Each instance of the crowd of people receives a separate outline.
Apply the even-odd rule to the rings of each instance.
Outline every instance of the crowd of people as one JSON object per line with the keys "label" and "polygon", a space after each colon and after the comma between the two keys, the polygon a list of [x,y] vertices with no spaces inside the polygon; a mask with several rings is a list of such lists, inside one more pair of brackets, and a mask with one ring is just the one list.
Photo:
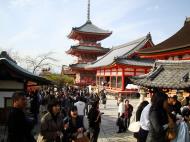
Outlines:
{"label": "crowd of people", "polygon": [[177,96],[177,95],[170,97],[160,90],[156,89],[153,93],[153,97],[152,95],[150,104],[148,101],[143,101],[139,106],[136,112],[136,121],[140,121],[140,128],[139,132],[135,133],[134,134],[134,135],[137,139],[138,142],[190,142],[190,108],[189,97],[185,98],[186,102],[183,107],[180,101],[178,101]]}
{"label": "crowd of people", "polygon": [[[98,136],[100,131],[101,117],[102,113],[100,112],[99,107],[100,97],[95,93],[89,93],[86,89],[81,90],[71,87],[65,87],[62,91],[54,93],[50,91],[37,91],[28,93],[18,92],[14,93],[12,98],[13,102],[13,106],[9,114],[8,123],[8,142],[67,142],[71,142],[76,141],[80,139],[83,141],[97,142]],[[32,133],[33,128],[37,125],[41,126],[37,138],[34,138],[34,133]],[[88,129],[84,127],[84,122],[83,120],[85,115],[87,116],[89,127],[88,125]],[[105,106],[105,97],[103,92],[101,96],[102,100]]]}
{"label": "crowd of people", "polygon": [[[91,142],[97,142],[100,130],[102,112],[99,109],[99,104],[101,101],[105,109],[107,99],[105,90],[102,90],[99,95],[95,93],[90,93],[86,89],[81,90],[71,87],[65,87],[63,91],[54,93],[50,91],[37,91],[28,93],[18,92],[14,93],[12,98],[13,102],[13,106],[9,114],[8,125],[8,142],[73,142],[81,139],[84,142],[90,141]],[[189,97],[185,98],[185,103],[181,104],[176,95],[172,97],[168,97],[164,92],[158,89],[155,89],[152,94],[150,104],[148,101],[144,101],[138,106],[135,117],[140,126],[139,131],[134,133],[134,136],[137,140],[137,142],[190,142],[190,106]],[[118,118],[116,124],[118,127],[118,133],[122,133],[127,131],[130,124],[133,111],[133,107],[130,103],[128,99],[125,99],[121,96],[119,96],[117,101],[118,109]],[[34,137],[34,133],[31,132],[36,125],[40,125],[39,133],[35,139]],[[84,118],[86,115],[88,122],[88,129],[84,125]]]}

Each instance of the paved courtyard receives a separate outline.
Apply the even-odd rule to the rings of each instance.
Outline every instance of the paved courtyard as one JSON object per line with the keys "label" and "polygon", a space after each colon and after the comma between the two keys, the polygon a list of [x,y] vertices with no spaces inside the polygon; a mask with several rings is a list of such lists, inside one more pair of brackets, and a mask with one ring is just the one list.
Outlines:
{"label": "paved courtyard", "polygon": [[[128,131],[125,133],[118,134],[116,133],[118,129],[116,125],[117,113],[117,108],[118,108],[116,104],[116,100],[110,99],[108,99],[106,108],[105,110],[101,104],[100,108],[103,113],[104,111],[104,115],[102,116],[102,120],[100,136],[99,137],[98,142],[136,142],[136,139],[134,138],[132,133]],[[133,105],[134,109],[135,110],[138,103],[139,103],[139,99],[131,99],[130,102]]]}

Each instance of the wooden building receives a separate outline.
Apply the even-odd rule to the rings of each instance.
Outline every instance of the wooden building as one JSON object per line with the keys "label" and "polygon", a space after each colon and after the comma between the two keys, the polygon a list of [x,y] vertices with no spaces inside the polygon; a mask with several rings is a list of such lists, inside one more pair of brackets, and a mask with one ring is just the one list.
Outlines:
{"label": "wooden building", "polygon": [[190,16],[188,19],[187,17],[182,28],[172,36],[164,41],[156,45],[152,48],[145,49],[139,50],[139,53],[142,58],[148,58],[164,60],[190,60]]}
{"label": "wooden building", "polygon": [[127,84],[131,83],[130,82],[128,78],[128,77],[133,76],[140,75],[148,73],[151,67],[153,66],[154,60],[146,59],[142,59],[138,56],[137,51],[143,48],[151,48],[153,45],[150,34],[138,39],[122,45],[114,47],[106,54],[90,65],[86,67],[86,69],[91,70],[97,69],[96,70],[96,84],[99,86],[106,86],[107,90],[111,92],[116,92],[127,93],[128,90],[126,88]]}
{"label": "wooden building", "polygon": [[12,102],[11,98],[14,92],[17,91],[24,91],[26,92],[28,87],[30,87],[30,85],[34,86],[51,84],[51,81],[33,74],[29,72],[17,65],[16,61],[15,61],[9,57],[9,56],[4,50],[0,55],[0,122],[5,121],[6,119],[6,114],[7,110],[11,105],[12,107]]}
{"label": "wooden building", "polygon": [[77,63],[73,64],[72,64],[69,66],[72,72],[74,72],[76,75],[75,80],[76,84],[81,85],[95,84],[95,70],[87,71],[85,70],[85,66],[90,62],[97,60],[97,57],[101,56],[108,52],[110,50],[107,48],[103,48],[99,42],[104,39],[108,37],[112,34],[112,32],[105,30],[102,29],[93,24],[90,19],[90,0],[88,0],[88,13],[87,20],[85,24],[79,27],[73,28],[72,29],[71,33],[67,36],[71,39],[79,41],[78,42],[78,44],[71,47],[66,53],[77,57]]}

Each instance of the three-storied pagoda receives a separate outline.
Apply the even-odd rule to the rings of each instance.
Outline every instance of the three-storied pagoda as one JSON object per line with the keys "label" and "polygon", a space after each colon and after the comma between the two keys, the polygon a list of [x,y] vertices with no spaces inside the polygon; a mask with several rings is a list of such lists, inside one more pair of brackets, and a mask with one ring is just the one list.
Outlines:
{"label": "three-storied pagoda", "polygon": [[69,38],[74,40],[78,40],[79,42],[77,45],[71,46],[71,48],[65,53],[73,55],[77,57],[77,63],[75,64],[71,64],[70,66],[71,70],[75,72],[76,74],[76,81],[75,79],[76,84],[82,85],[95,84],[96,76],[95,77],[96,71],[92,70],[90,71],[85,70],[85,66],[90,62],[96,61],[98,56],[101,56],[108,52],[110,50],[107,48],[103,48],[99,42],[100,41],[106,38],[112,34],[112,32],[105,30],[102,29],[96,26],[91,22],[90,17],[90,0],[88,0],[88,9],[87,20],[85,24],[79,27],[74,28],[73,27],[71,32],[68,36]]}

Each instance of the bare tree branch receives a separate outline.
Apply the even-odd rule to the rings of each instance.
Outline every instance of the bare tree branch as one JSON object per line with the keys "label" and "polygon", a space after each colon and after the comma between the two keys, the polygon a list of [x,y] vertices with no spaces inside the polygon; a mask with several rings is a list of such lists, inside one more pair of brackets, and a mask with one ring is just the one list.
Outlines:
{"label": "bare tree branch", "polygon": [[31,57],[27,57],[26,60],[27,64],[31,64],[29,65],[32,69],[32,72],[35,73],[37,73],[35,72],[39,69],[42,69],[43,67],[53,65],[51,62],[55,62],[58,60],[54,58],[51,56],[55,53],[53,52],[49,52],[44,54],[43,54],[36,56],[38,57],[33,58]]}

